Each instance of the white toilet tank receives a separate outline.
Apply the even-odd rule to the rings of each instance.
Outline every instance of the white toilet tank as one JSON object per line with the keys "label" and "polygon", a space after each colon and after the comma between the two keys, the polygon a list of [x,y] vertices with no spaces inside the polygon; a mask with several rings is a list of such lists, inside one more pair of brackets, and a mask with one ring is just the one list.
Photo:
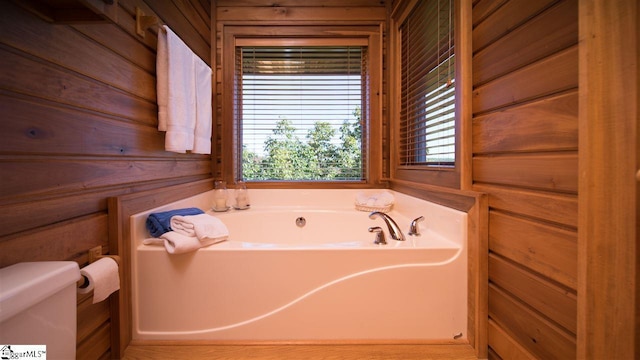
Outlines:
{"label": "white toilet tank", "polygon": [[[77,282],[80,278],[78,263],[69,261],[51,261],[49,262],[32,262],[20,263],[0,269],[0,350],[7,354],[18,349],[45,349],[35,345],[46,345],[46,355],[46,359],[75,359],[76,343]],[[14,345],[33,345],[30,347],[18,347]]]}

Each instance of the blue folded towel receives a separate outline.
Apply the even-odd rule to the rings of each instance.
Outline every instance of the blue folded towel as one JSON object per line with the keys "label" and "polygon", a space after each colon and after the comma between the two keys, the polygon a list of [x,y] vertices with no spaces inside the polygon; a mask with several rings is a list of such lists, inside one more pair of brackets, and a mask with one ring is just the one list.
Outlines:
{"label": "blue folded towel", "polygon": [[149,215],[146,221],[146,227],[152,237],[159,237],[163,234],[172,230],[170,226],[170,221],[173,216],[180,215],[184,216],[193,215],[197,215],[205,213],[201,209],[197,208],[185,208],[181,209],[177,209],[164,212],[152,213]]}

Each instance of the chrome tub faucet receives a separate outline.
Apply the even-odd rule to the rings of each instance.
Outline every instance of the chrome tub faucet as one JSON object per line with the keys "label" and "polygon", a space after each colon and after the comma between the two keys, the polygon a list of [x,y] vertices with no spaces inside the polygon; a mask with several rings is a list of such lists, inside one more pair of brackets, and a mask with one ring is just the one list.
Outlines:
{"label": "chrome tub faucet", "polygon": [[380,216],[384,221],[388,228],[391,238],[398,241],[404,241],[405,239],[404,235],[401,230],[397,224],[390,216],[385,213],[377,211],[373,211],[375,212],[370,213],[369,218],[374,219]]}
{"label": "chrome tub faucet", "polygon": [[418,223],[420,221],[424,220],[424,216],[420,216],[412,221],[410,225],[410,228],[408,234],[410,236],[419,236],[421,235],[419,230]]}

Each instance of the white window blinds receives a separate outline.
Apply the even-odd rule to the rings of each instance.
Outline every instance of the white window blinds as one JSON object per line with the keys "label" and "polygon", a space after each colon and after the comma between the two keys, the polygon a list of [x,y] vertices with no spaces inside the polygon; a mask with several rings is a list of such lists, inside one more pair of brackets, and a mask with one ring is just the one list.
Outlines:
{"label": "white window blinds", "polygon": [[363,89],[366,85],[366,47],[358,46],[271,47],[267,46],[237,46],[236,88],[241,89],[236,96],[236,112],[240,117],[240,124],[242,176],[246,180],[258,181],[263,180],[363,180],[362,120],[366,118],[363,113]]}
{"label": "white window blinds", "polygon": [[401,98],[399,159],[402,166],[427,165],[454,166],[455,160],[455,79],[453,5],[453,0],[428,0],[419,2],[400,26],[401,46]]}

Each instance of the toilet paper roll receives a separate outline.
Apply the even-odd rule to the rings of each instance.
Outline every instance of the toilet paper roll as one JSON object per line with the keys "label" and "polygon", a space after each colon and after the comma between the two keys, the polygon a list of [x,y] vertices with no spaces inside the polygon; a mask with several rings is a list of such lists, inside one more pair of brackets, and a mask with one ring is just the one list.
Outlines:
{"label": "toilet paper roll", "polygon": [[79,294],[85,294],[93,290],[93,305],[105,299],[111,294],[120,289],[120,281],[117,262],[111,258],[107,257],[104,257],[79,270],[81,274],[88,280],[88,286],[78,289]]}

